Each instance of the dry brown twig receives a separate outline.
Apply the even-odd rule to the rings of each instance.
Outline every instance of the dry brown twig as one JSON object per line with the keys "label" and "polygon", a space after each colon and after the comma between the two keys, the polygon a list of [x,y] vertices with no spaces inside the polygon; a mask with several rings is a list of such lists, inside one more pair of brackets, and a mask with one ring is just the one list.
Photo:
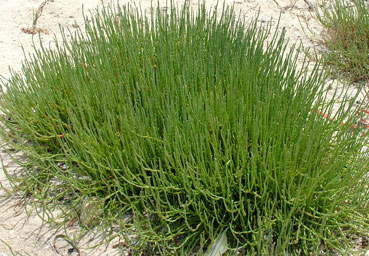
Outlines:
{"label": "dry brown twig", "polygon": [[309,7],[309,9],[313,10],[314,8],[313,4],[308,0],[304,0],[304,1]]}
{"label": "dry brown twig", "polygon": [[[292,0],[290,1],[291,3],[292,4],[286,7],[281,7],[277,1],[275,0],[273,0],[276,4],[278,8],[283,10],[290,9],[291,9],[296,5],[297,1],[298,0]],[[313,4],[308,0],[304,0],[304,2],[308,5],[309,9],[313,10],[314,8]]]}
{"label": "dry brown twig", "polygon": [[29,34],[33,34],[42,33],[48,34],[48,31],[45,29],[37,28],[37,24],[38,20],[42,15],[43,10],[46,4],[50,2],[53,2],[53,0],[44,0],[40,5],[34,15],[32,26],[31,28],[21,28],[22,32]]}
{"label": "dry brown twig", "polygon": [[285,7],[283,7],[275,0],[272,1],[277,5],[278,9],[282,10],[282,12],[283,12],[288,9],[293,9],[296,4],[297,1],[295,0],[290,0],[291,4]]}

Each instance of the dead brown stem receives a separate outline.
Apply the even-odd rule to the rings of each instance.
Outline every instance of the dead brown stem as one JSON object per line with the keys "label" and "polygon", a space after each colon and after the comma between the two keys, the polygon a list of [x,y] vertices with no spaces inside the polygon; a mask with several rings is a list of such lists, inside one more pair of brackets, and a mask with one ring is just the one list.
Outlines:
{"label": "dead brown stem", "polygon": [[34,15],[32,26],[31,28],[22,28],[23,33],[34,34],[42,32],[47,34],[47,30],[43,29],[37,28],[37,24],[38,20],[42,15],[43,10],[46,4],[50,2],[51,1],[52,3],[52,0],[44,0],[40,5]]}
{"label": "dead brown stem", "polygon": [[43,9],[45,6],[50,0],[45,0],[45,1],[41,3],[36,12],[34,18],[32,28],[35,29],[36,29],[37,22],[40,17],[41,17]]}
{"label": "dead brown stem", "polygon": [[304,0],[304,1],[309,7],[309,9],[313,10],[314,8],[313,4],[308,0]]}

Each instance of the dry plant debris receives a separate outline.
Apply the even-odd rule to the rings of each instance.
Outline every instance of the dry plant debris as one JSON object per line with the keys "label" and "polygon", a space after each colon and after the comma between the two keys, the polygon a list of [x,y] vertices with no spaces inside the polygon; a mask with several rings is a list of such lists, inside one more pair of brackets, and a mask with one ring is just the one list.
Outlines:
{"label": "dry plant debris", "polygon": [[35,35],[33,34],[41,33],[48,34],[48,32],[46,29],[38,28],[37,29],[37,24],[38,20],[42,15],[43,10],[47,3],[52,2],[54,1],[52,0],[45,0],[45,1],[41,3],[36,12],[34,15],[32,26],[31,28],[24,28],[20,29],[25,33]]}

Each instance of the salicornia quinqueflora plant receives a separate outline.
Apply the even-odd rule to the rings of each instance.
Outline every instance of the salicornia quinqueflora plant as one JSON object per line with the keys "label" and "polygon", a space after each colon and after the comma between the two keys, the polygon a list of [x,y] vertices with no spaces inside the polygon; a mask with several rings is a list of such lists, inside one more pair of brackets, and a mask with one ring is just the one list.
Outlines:
{"label": "salicornia quinqueflora plant", "polygon": [[[86,21],[85,31],[72,35],[72,40],[59,43],[54,51],[43,47],[25,62],[22,72],[3,82],[2,135],[13,148],[26,152],[28,159],[19,175],[11,177],[19,188],[41,200],[46,211],[62,204],[66,219],[71,215],[79,216],[82,200],[99,200],[101,211],[98,222],[106,227],[119,225],[123,237],[129,231],[138,235],[130,244],[134,249],[163,255],[201,253],[225,230],[230,253],[253,255],[316,254],[323,250],[344,250],[349,234],[367,229],[367,189],[365,185],[367,165],[362,153],[365,137],[348,131],[356,110],[351,101],[334,112],[334,120],[329,121],[317,112],[333,113],[333,99],[328,98],[324,89],[325,77],[316,66],[310,73],[306,64],[300,69],[296,68],[299,50],[288,50],[283,32],[270,34],[270,27],[259,27],[256,20],[246,23],[235,16],[231,8],[225,7],[207,11],[203,4],[194,12],[187,6],[176,8],[172,5],[167,11],[158,9],[149,17],[137,9],[126,7],[114,11],[106,9],[98,13],[92,21]],[[122,220],[123,213],[133,217],[128,223]]]}
{"label": "salicornia quinqueflora plant", "polygon": [[340,73],[353,82],[363,81],[367,81],[369,77],[369,59],[368,55],[369,49],[369,6],[367,1],[363,0],[332,0],[329,4],[325,3],[315,10],[319,21],[325,30],[322,40],[323,46],[328,49],[322,53],[327,63],[335,74]]}

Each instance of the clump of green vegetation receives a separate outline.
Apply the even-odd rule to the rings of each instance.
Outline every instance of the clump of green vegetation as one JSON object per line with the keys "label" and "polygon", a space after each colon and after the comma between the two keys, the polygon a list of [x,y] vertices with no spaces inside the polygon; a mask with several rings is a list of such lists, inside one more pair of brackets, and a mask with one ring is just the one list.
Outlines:
{"label": "clump of green vegetation", "polygon": [[[178,9],[173,6],[164,12],[159,8],[149,18],[138,10],[126,7],[113,11],[105,8],[91,21],[86,21],[85,30],[58,44],[56,50],[42,49],[25,62],[21,73],[3,82],[1,131],[8,144],[26,154],[28,159],[20,173],[11,177],[17,188],[38,199],[47,211],[61,205],[66,219],[87,217],[78,221],[89,228],[95,225],[114,228],[123,238],[132,231],[137,236],[123,245],[154,255],[203,254],[219,236],[226,242],[229,254],[268,255],[317,255],[323,251],[338,250],[345,251],[351,235],[368,230],[368,189],[366,185],[368,164],[362,151],[367,138],[350,129],[350,124],[358,110],[350,102],[335,111],[334,120],[329,120],[319,113],[332,113],[334,100],[327,97],[324,84],[326,79],[317,66],[310,72],[296,67],[299,50],[287,50],[284,34],[270,34],[270,27],[258,27],[256,20],[248,24],[236,17],[230,7],[208,11],[203,4],[195,13],[188,6]],[[86,199],[92,202],[93,207],[86,208]]]}
{"label": "clump of green vegetation", "polygon": [[334,0],[323,4],[316,9],[318,19],[325,29],[322,41],[327,50],[324,55],[329,66],[333,68],[332,71],[337,74],[337,72],[343,73],[345,77],[352,81],[356,82],[369,79],[369,3],[365,0]]}

